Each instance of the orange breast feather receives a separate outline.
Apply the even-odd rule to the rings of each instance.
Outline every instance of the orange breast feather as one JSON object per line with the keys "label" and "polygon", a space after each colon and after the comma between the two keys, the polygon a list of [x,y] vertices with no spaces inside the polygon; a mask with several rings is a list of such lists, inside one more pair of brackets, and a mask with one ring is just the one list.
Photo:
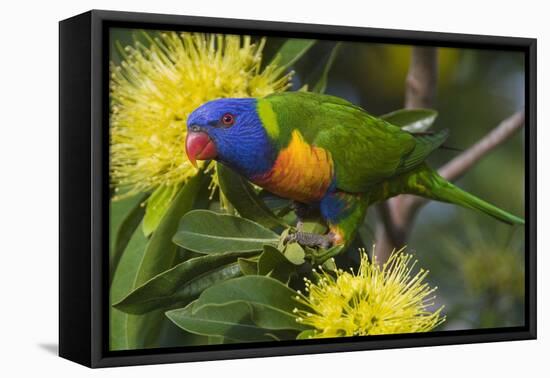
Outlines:
{"label": "orange breast feather", "polygon": [[306,203],[317,201],[321,199],[330,185],[333,177],[333,163],[330,153],[325,149],[313,146],[307,143],[303,138],[299,131],[294,130],[289,145],[280,152],[273,167],[268,173],[254,179],[253,181],[258,185],[279,196]]}

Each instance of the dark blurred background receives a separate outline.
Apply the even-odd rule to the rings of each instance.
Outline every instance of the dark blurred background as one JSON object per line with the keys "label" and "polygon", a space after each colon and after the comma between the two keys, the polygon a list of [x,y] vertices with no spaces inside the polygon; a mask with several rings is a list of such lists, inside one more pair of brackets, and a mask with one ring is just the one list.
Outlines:
{"label": "dark blurred background", "polygon": [[[420,210],[408,244],[408,252],[414,252],[419,261],[419,266],[431,270],[428,279],[432,286],[438,286],[436,305],[444,304],[447,318],[442,329],[463,329],[520,326],[524,324],[524,231],[522,227],[510,227],[480,213],[445,204],[432,202]],[[438,50],[439,72],[435,109],[440,113],[433,128],[448,128],[451,132],[447,145],[460,149],[466,149],[481,138],[501,121],[524,107],[525,71],[523,53],[516,52],[473,49],[441,48]],[[373,115],[381,115],[403,107],[405,82],[411,55],[411,46],[373,43],[343,42],[340,47],[329,75],[326,93],[342,97],[362,107]],[[457,182],[460,187],[517,215],[524,216],[524,136],[523,131],[492,152]],[[319,41],[294,67],[293,90],[299,90],[305,83],[311,88],[318,79],[335,44],[333,41]],[[452,150],[438,150],[428,159],[432,166],[438,167],[460,153]],[[286,38],[268,38],[264,52],[264,62],[269,62]],[[371,248],[376,211],[372,208],[365,222],[366,248]],[[114,28],[111,41],[119,41],[123,46],[132,43],[132,31]],[[118,63],[120,59],[114,44],[111,49],[111,59]]]}

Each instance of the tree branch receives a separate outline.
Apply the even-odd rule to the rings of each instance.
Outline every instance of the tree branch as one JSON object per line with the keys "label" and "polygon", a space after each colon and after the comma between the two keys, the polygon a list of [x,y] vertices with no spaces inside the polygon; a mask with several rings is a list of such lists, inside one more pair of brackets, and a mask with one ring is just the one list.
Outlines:
{"label": "tree branch", "polygon": [[411,61],[406,80],[405,97],[405,108],[429,108],[433,106],[435,100],[437,83],[438,69],[437,49],[433,47],[412,47]]}
{"label": "tree branch", "polygon": [[[432,108],[434,103],[437,85],[438,66],[437,49],[433,47],[412,47],[411,60],[405,84],[405,108]],[[413,213],[408,211],[409,206],[402,206],[403,202],[410,201],[409,195],[399,195],[377,206],[381,221],[376,225],[375,234],[377,260],[382,263],[387,260],[393,249],[404,244],[408,236]]]}
{"label": "tree branch", "polygon": [[438,171],[441,176],[450,181],[454,181],[458,179],[487,154],[506,141],[518,131],[524,125],[525,119],[524,111],[520,111],[502,121],[499,125],[492,130],[479,141],[446,164],[439,169]]}
{"label": "tree branch", "polygon": [[[375,231],[377,260],[381,263],[386,261],[393,249],[402,247],[406,242],[413,226],[416,215],[421,207],[429,201],[421,197],[410,195],[399,195],[384,202],[377,206],[380,218]],[[513,136],[524,124],[525,120],[524,111],[520,111],[507,118],[475,144],[441,167],[438,172],[442,177],[450,181],[455,181],[468,171],[485,156]],[[428,108],[433,107],[437,82],[437,49],[428,47],[413,47],[411,63],[406,81],[406,94],[405,103],[407,108],[420,107]]]}
{"label": "tree branch", "polygon": [[[455,181],[459,179],[485,156],[512,137],[518,131],[524,126],[525,120],[524,111],[519,111],[504,120],[487,134],[483,138],[466,150],[438,169],[438,173],[444,178],[449,181]],[[423,205],[429,201],[421,197],[414,196],[410,196],[409,201],[403,205],[407,212],[415,212]]]}

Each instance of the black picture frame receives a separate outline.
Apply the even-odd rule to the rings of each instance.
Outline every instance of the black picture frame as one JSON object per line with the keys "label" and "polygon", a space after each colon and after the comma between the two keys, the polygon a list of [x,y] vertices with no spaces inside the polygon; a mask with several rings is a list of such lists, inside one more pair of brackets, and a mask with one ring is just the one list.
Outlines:
{"label": "black picture frame", "polygon": [[[536,39],[396,30],[183,16],[94,10],[59,22],[59,43],[60,190],[59,261],[59,356],[90,367],[98,367],[257,357],[458,344],[532,339],[536,337]],[[436,332],[421,334],[376,336],[318,340],[306,340],[196,347],[152,349],[112,352],[107,350],[108,321],[107,302],[108,265],[106,260],[109,236],[108,121],[108,31],[110,27],[124,27],[175,30],[179,29],[240,34],[244,33],[322,39],[478,48],[520,51],[525,54],[526,80],[525,98],[526,140],[526,268],[525,327]]]}

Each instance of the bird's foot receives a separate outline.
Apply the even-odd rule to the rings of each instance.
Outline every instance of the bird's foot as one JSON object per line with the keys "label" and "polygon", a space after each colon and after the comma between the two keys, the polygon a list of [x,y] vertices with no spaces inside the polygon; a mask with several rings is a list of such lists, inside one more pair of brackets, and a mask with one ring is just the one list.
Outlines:
{"label": "bird's foot", "polygon": [[333,245],[333,241],[331,235],[329,234],[324,235],[299,231],[288,235],[285,239],[285,243],[289,243],[296,242],[302,246],[307,247],[316,247],[324,249],[328,249]]}

